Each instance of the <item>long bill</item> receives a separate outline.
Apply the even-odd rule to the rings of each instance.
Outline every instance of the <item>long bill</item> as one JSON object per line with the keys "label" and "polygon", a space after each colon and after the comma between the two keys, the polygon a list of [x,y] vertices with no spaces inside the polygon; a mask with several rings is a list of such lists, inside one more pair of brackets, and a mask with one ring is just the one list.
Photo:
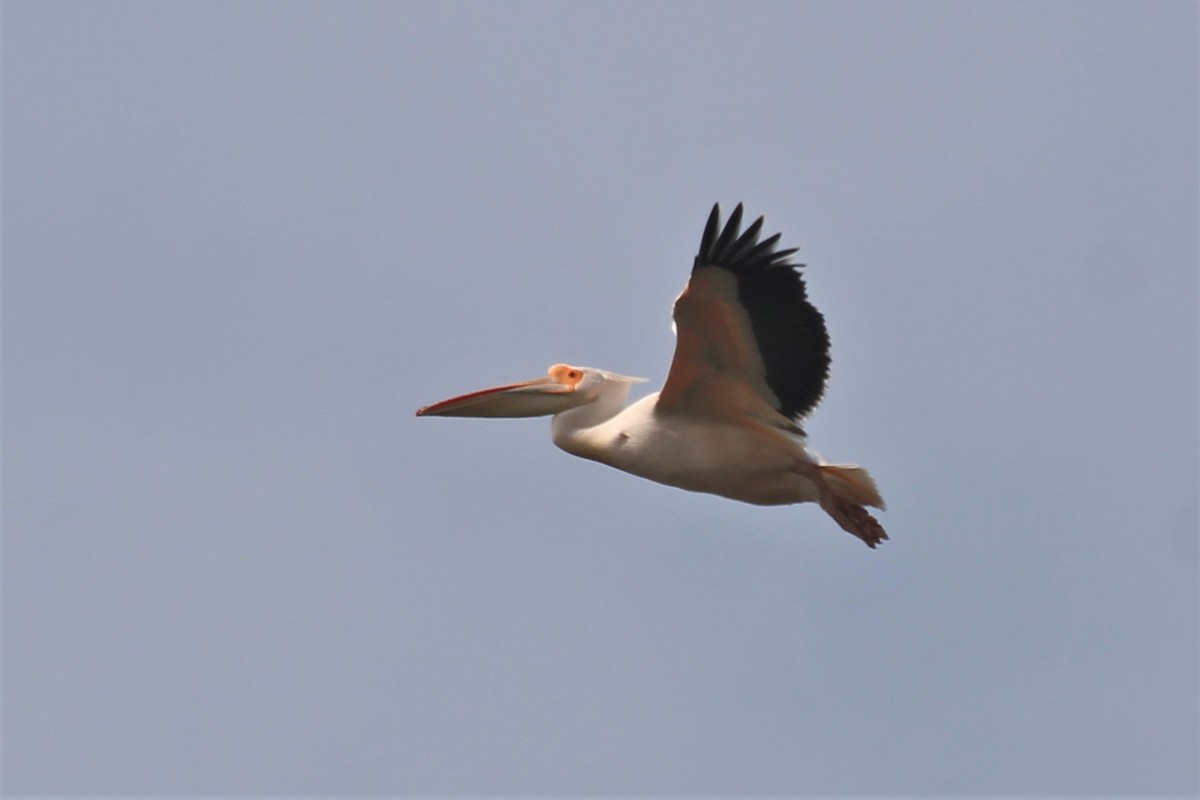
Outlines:
{"label": "long bill", "polygon": [[489,388],[453,397],[418,409],[416,416],[438,416],[492,418],[516,418],[552,415],[587,402],[588,398],[576,393],[575,385],[561,382],[552,375],[541,378]]}

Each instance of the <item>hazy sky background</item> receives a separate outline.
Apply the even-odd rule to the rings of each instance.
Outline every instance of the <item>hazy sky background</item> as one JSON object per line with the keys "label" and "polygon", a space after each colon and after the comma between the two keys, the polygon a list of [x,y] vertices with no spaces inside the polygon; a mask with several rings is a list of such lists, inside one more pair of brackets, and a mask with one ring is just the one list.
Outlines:
{"label": "hazy sky background", "polygon": [[[3,4],[3,777],[9,795],[791,794],[1197,795],[1198,791],[1198,12],[1194,2],[659,3],[9,2]],[[887,497],[890,542],[873,553],[812,506],[764,509],[658,486],[556,451],[546,422],[414,419],[417,406],[569,361],[663,381],[672,351],[669,305],[685,282],[709,207],[746,205],[801,251],[813,300],[829,319],[835,361],[827,399],[805,426],[823,456],[868,465]]]}

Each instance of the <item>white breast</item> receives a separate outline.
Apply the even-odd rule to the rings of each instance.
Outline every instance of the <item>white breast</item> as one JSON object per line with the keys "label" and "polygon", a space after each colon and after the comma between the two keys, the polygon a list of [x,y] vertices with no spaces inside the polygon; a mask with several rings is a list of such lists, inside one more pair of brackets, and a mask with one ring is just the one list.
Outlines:
{"label": "white breast", "polygon": [[753,422],[718,422],[676,414],[659,413],[656,409],[657,393],[643,398],[605,422],[564,437],[555,436],[556,444],[569,452],[657,482],[697,492],[711,493],[754,504],[772,505],[814,501],[819,497],[816,485],[801,473],[815,462],[795,436],[777,428]]}

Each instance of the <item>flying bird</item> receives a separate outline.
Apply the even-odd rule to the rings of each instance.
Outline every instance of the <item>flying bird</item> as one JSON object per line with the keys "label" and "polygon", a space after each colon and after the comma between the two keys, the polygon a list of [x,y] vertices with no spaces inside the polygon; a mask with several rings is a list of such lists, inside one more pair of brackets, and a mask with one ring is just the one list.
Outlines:
{"label": "flying bird", "polygon": [[544,377],[460,395],[419,409],[417,416],[502,417],[552,416],[552,440],[562,450],[660,483],[759,505],[782,505],[816,501],[842,528],[874,548],[889,536],[865,507],[886,508],[868,471],[856,465],[826,463],[806,448],[806,434],[798,423],[820,403],[829,375],[831,345],[823,316],[807,299],[805,283],[791,257],[798,249],[777,249],[780,233],[761,240],[762,216],[742,232],[743,207],[739,203],[722,229],[719,205],[712,207],[688,283],[673,305],[676,348],[663,389],[626,406],[631,386],[644,380],[597,369],[556,363]]}

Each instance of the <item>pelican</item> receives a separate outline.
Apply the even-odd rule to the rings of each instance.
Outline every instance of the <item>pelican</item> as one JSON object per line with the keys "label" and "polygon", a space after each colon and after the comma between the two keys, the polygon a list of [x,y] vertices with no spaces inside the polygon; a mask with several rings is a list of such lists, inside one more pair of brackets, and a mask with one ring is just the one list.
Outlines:
{"label": "pelican", "polygon": [[660,483],[758,505],[781,505],[815,501],[845,530],[874,548],[889,536],[865,507],[886,508],[868,471],[856,465],[827,463],[806,448],[807,437],[799,422],[817,406],[824,392],[830,369],[829,339],[823,316],[807,299],[805,283],[791,257],[798,249],[777,249],[780,233],[760,241],[762,216],[742,232],[743,207],[739,203],[722,229],[719,203],[709,216],[687,285],[673,305],[676,346],[663,389],[626,406],[631,386],[644,380],[597,369],[556,363],[544,377],[471,392],[420,408],[417,416],[513,418],[550,415],[553,443],[567,452]]}

